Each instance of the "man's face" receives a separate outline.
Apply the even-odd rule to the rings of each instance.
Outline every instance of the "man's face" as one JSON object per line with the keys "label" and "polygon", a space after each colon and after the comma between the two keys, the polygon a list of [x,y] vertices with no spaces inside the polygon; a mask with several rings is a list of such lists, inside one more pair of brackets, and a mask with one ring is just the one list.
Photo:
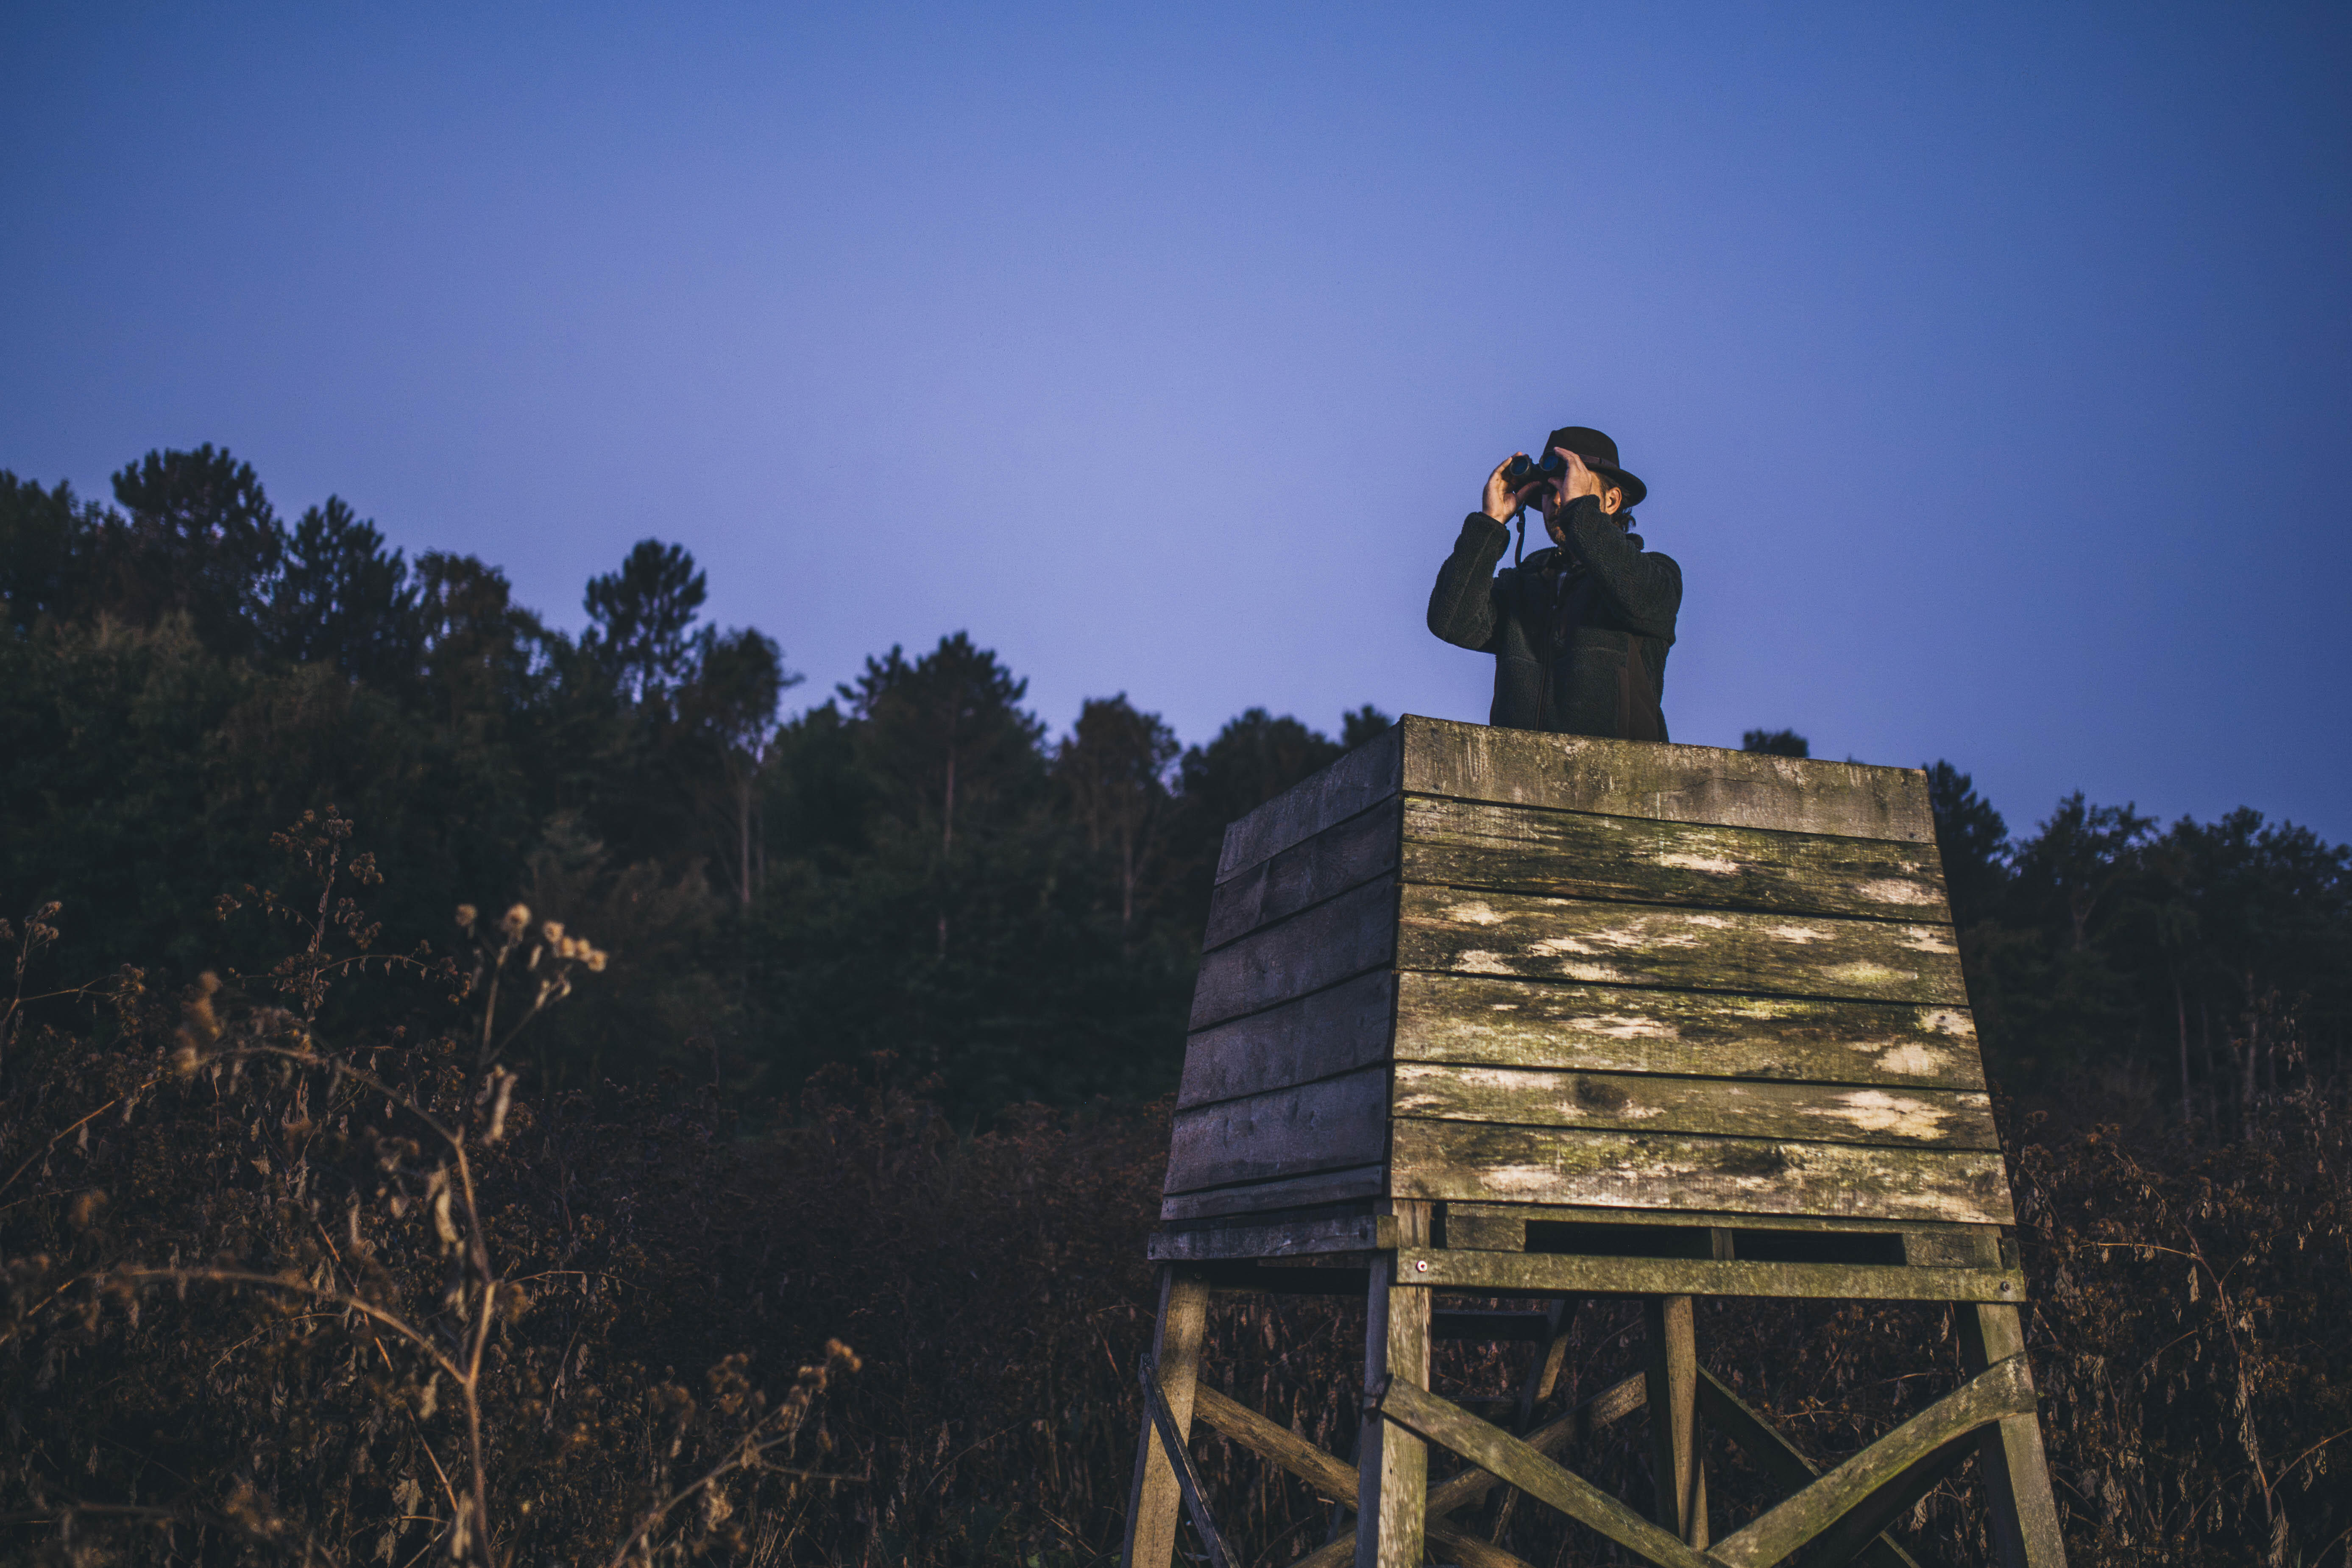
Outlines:
{"label": "man's face", "polygon": [[1558,479],[1546,482],[1530,497],[1545,521],[1547,531],[1556,543],[1566,544],[1566,532],[1560,520],[1569,503],[1580,495],[1599,496],[1604,514],[1614,514],[1622,505],[1622,490],[1608,483],[1601,476],[1585,466],[1580,457],[1558,447],[1551,451],[1566,464],[1565,471]]}

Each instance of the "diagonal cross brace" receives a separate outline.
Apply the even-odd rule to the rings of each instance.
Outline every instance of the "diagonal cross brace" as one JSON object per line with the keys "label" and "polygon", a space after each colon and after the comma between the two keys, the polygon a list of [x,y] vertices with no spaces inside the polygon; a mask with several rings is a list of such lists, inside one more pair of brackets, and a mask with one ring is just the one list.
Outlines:
{"label": "diagonal cross brace", "polygon": [[1900,1482],[1959,1438],[2001,1417],[2032,1412],[2035,1395],[2021,1355],[1995,1365],[1702,1554],[1517,1437],[1406,1382],[1392,1380],[1381,1397],[1381,1413],[1427,1440],[1440,1444],[1530,1495],[1558,1509],[1660,1568],[1771,1568],[1837,1525],[1885,1487]]}
{"label": "diagonal cross brace", "polygon": [[[1820,1476],[1819,1468],[1710,1371],[1698,1368],[1697,1399],[1706,1426],[1729,1439],[1787,1495],[1801,1491]],[[1859,1568],[1918,1568],[1913,1558],[1887,1535],[1872,1532],[1851,1558]],[[1916,1494],[1905,1500],[1904,1508],[1917,1500]],[[1933,1479],[1940,1479],[1944,1471],[1937,1468]],[[1886,1516],[1891,1519],[1900,1513],[1900,1508]]]}
{"label": "diagonal cross brace", "polygon": [[[1203,1384],[1195,1390],[1195,1417],[1216,1432],[1297,1476],[1321,1495],[1351,1504],[1357,1494],[1358,1468],[1322,1450],[1259,1413]],[[1444,1516],[1476,1503],[1502,1481],[1475,1466],[1428,1487],[1426,1505],[1428,1537],[1469,1568],[1525,1568],[1518,1558],[1444,1521]],[[1641,1409],[1645,1393],[1643,1375],[1636,1373],[1591,1397],[1525,1439],[1541,1453]],[[1300,1560],[1293,1568],[1336,1568],[1353,1561],[1353,1542],[1343,1539],[1320,1548]]]}
{"label": "diagonal cross brace", "polygon": [[1392,1379],[1380,1399],[1380,1413],[1426,1440],[1444,1446],[1509,1484],[1567,1514],[1661,1568],[1712,1568],[1709,1560],[1629,1507],[1556,1463],[1527,1443],[1402,1379]]}
{"label": "diagonal cross brace", "polygon": [[2035,1409],[2035,1395],[2023,1355],[2000,1362],[1716,1545],[1708,1555],[1726,1568],[1771,1568],[1832,1528],[1882,1489],[1901,1479],[1913,1467],[1969,1433],[2009,1415],[2029,1414]]}
{"label": "diagonal cross brace", "polygon": [[1139,1373],[1148,1415],[1166,1453],[1180,1487],[1185,1508],[1207,1552],[1212,1568],[1232,1568],[1232,1563],[1204,1503],[1201,1480],[1188,1449],[1178,1430],[1160,1383],[1156,1360],[1147,1354],[1140,1363]]}

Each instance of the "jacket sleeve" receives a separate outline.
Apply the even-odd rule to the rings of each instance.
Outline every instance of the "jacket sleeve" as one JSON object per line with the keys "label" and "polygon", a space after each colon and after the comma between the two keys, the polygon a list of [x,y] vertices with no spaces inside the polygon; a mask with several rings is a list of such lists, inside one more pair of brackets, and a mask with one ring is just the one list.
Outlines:
{"label": "jacket sleeve", "polygon": [[1671,557],[1647,552],[1600,508],[1597,499],[1580,496],[1571,504],[1567,516],[1568,546],[1630,628],[1671,641],[1684,588],[1679,566]]}
{"label": "jacket sleeve", "polygon": [[1494,569],[1509,537],[1509,528],[1482,512],[1473,512],[1465,520],[1454,547],[1439,570],[1428,605],[1427,623],[1433,635],[1451,644],[1480,652],[1493,652],[1498,626]]}

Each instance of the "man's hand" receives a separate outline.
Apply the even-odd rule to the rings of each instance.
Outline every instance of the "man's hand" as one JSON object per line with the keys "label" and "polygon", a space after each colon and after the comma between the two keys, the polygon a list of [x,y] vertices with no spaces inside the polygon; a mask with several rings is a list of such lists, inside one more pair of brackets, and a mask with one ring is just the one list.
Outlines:
{"label": "man's hand", "polygon": [[1565,458],[1566,471],[1561,479],[1560,491],[1562,501],[1569,501],[1584,495],[1601,496],[1606,488],[1600,477],[1589,468],[1578,454],[1560,447],[1553,447],[1553,451]]}
{"label": "man's hand", "polygon": [[1486,484],[1482,509],[1485,514],[1497,521],[1507,522],[1523,506],[1518,493],[1505,481],[1504,474],[1512,463],[1524,457],[1525,453],[1516,453],[1496,465]]}

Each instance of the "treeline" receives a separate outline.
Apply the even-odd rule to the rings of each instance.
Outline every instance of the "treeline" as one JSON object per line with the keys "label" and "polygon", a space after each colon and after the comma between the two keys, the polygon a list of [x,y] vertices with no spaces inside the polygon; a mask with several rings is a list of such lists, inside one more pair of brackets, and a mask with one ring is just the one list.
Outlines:
{"label": "treeline", "polygon": [[[210,447],[152,453],[113,476],[111,506],[0,473],[0,808],[8,822],[0,885],[18,903],[67,902],[54,973],[80,979],[131,957],[174,983],[209,968],[260,972],[276,941],[246,910],[270,834],[306,809],[340,808],[388,876],[383,943],[446,945],[457,904],[518,899],[612,953],[608,1005],[565,1010],[538,1038],[536,1065],[551,1087],[677,1074],[740,1092],[786,1092],[818,1064],[892,1051],[910,1078],[935,1072],[956,1107],[1151,1095],[1173,1084],[1208,881],[1223,825],[1387,725],[1370,707],[1345,717],[1339,739],[1255,709],[1190,749],[1122,694],[1091,700],[1060,737],[1023,707],[1026,683],[961,632],[913,657],[895,647],[824,700],[782,718],[795,676],[768,635],[707,622],[705,576],[683,547],[647,540],[584,586],[585,631],[572,637],[515,602],[505,574],[474,556],[427,551],[412,562],[337,498],[282,521],[251,467]],[[341,1005],[375,1006],[362,986]]]}
{"label": "treeline", "polygon": [[[307,809],[341,808],[388,875],[382,942],[446,944],[455,905],[517,898],[613,954],[605,1004],[565,1010],[538,1035],[534,1066],[551,1088],[676,1075],[741,1094],[786,1093],[817,1065],[887,1052],[965,1115],[1013,1101],[1150,1097],[1172,1086],[1212,868],[1223,825],[1379,731],[1390,721],[1370,705],[1345,716],[1337,737],[1255,709],[1192,748],[1123,694],[1090,700],[1062,736],[1024,709],[1025,682],[961,632],[912,657],[895,647],[824,700],[783,717],[796,677],[767,634],[708,623],[705,577],[682,546],[648,540],[584,586],[585,631],[572,637],[515,602],[504,573],[473,556],[427,551],[412,562],[337,498],[282,521],[251,467],[207,447],[151,453],[113,476],[111,505],[0,473],[0,890],[20,904],[68,903],[55,973],[79,979],[131,957],[174,983],[209,967],[258,973],[277,948],[247,906],[268,835]],[[1929,776],[1973,995],[1994,1074],[2016,1090],[2090,1086],[2130,1114],[2234,1129],[2253,1100],[2342,1066],[2352,1008],[2352,853],[2250,810],[2165,828],[2136,810],[2070,798],[2021,838],[1959,771],[1937,762]],[[1750,747],[1803,754],[1801,737],[1757,731]]]}
{"label": "treeline", "polygon": [[1976,1019],[1995,1076],[2018,1089],[2090,1091],[2095,1115],[2197,1123],[2226,1137],[2242,1131],[2253,1103],[2316,1078],[2342,1079],[2352,1038],[2352,850],[2246,807],[2208,824],[2183,817],[2167,829],[2131,806],[2095,806],[2079,791],[2063,799],[2030,837],[2012,841],[2000,814],[1974,793],[1969,777],[1938,762],[1928,776]]}

